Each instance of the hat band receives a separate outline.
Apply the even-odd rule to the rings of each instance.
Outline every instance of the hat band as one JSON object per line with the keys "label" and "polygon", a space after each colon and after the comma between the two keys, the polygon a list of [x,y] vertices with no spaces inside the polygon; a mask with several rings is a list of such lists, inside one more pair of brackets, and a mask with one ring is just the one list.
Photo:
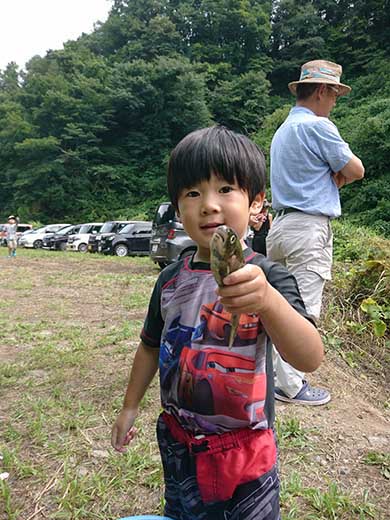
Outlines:
{"label": "hat band", "polygon": [[336,75],[332,70],[325,68],[320,68],[316,70],[304,69],[303,69],[301,73],[300,81],[308,79],[327,79],[337,83],[340,83],[340,76]]}

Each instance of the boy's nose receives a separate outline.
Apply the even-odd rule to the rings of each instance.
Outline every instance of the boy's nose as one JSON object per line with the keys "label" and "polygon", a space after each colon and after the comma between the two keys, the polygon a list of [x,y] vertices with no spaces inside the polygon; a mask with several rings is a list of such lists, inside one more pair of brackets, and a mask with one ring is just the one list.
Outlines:
{"label": "boy's nose", "polygon": [[216,197],[211,196],[207,196],[203,198],[201,210],[202,214],[206,214],[218,212],[220,211],[220,206]]}

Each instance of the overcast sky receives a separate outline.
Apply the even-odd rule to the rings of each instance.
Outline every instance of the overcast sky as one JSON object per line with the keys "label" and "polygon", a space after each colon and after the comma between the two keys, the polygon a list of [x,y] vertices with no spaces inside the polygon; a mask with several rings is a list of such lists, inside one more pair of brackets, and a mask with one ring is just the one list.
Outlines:
{"label": "overcast sky", "polygon": [[111,0],[0,0],[0,69],[4,69],[9,62],[14,61],[22,68],[29,59],[36,54],[44,56],[49,49],[61,49],[64,42],[75,39],[84,32],[89,34],[93,29],[94,23],[106,20],[112,4]]}

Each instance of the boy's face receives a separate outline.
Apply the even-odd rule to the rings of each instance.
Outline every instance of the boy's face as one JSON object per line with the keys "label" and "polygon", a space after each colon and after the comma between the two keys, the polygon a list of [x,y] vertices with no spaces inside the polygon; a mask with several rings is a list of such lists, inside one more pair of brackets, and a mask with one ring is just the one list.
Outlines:
{"label": "boy's face", "polygon": [[230,184],[225,180],[212,174],[209,181],[203,181],[181,192],[178,199],[178,211],[185,230],[198,245],[197,260],[208,261],[210,256],[210,240],[217,227],[221,225],[226,225],[234,229],[240,238],[243,245],[245,245],[243,241],[248,225],[249,215],[260,207],[264,198],[264,194],[259,194],[250,206],[247,192],[242,190],[237,183]]}

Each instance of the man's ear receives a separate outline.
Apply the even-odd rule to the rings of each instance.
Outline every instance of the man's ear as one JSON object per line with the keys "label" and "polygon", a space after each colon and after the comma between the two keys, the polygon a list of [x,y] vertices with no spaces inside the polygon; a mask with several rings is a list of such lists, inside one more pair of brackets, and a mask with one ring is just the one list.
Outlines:
{"label": "man's ear", "polygon": [[260,192],[260,193],[256,195],[255,199],[252,202],[249,209],[250,215],[256,215],[261,211],[265,197],[265,192]]}
{"label": "man's ear", "polygon": [[326,84],[320,84],[318,88],[316,90],[317,96],[318,98],[323,96],[326,95],[327,88]]}

